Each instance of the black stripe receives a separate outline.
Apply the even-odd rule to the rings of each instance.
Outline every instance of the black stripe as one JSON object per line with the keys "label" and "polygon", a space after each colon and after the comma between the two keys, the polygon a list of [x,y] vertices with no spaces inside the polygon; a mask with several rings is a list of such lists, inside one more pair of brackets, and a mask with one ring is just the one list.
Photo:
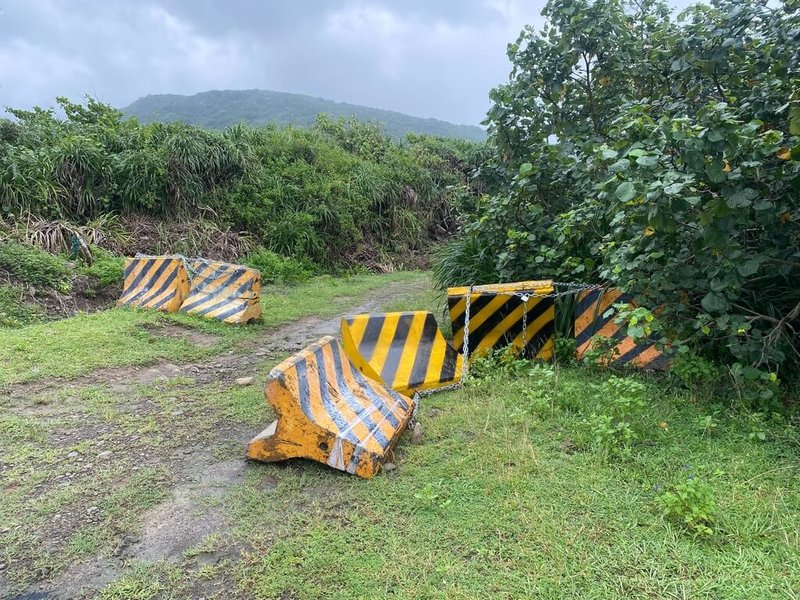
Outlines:
{"label": "black stripe", "polygon": [[445,351],[445,357],[440,374],[439,381],[441,383],[449,382],[455,380],[457,373],[456,374],[457,361],[459,354],[456,350],[451,347],[449,343],[445,341],[446,348]]}
{"label": "black stripe", "polygon": [[[358,351],[367,363],[370,361],[377,345],[385,320],[385,316],[377,316],[375,317],[369,317],[367,323],[364,334],[358,347]],[[352,326],[353,320],[349,321]]]}
{"label": "black stripe", "polygon": [[575,309],[576,318],[582,316],[587,310],[595,308],[594,307],[602,297],[607,290],[594,290],[587,293],[587,294],[584,298],[580,300]]}
{"label": "black stripe", "polygon": [[413,314],[404,314],[399,317],[381,374],[382,379],[386,382],[389,387],[394,387],[394,382],[399,364],[402,357],[405,346],[413,319]]}
{"label": "black stripe", "polygon": [[[511,297],[501,305],[479,326],[474,329],[470,328],[469,337],[469,348],[477,348],[485,337],[499,325],[502,321],[515,307],[511,306],[514,302],[515,297]],[[505,344],[500,343],[495,345],[505,345]]]}
{"label": "black stripe", "polygon": [[178,269],[176,265],[173,265],[173,270],[162,284],[157,290],[151,290],[140,299],[140,303],[144,305],[150,302],[168,289],[175,281],[178,275]]}
{"label": "black stripe", "polygon": [[457,296],[448,296],[448,309],[450,316],[452,328],[452,331],[455,332],[463,327],[465,316],[465,311],[463,311],[458,315],[453,316],[453,311],[460,301],[466,297],[462,295]]}
{"label": "black stripe", "polygon": [[[470,321],[476,318],[480,311],[486,307],[496,296],[487,294],[481,295],[473,294],[470,306]],[[454,335],[458,331],[464,328],[466,317],[466,310],[453,326],[453,331]]]}
{"label": "black stripe", "polygon": [[152,274],[147,276],[147,280],[141,284],[141,288],[139,292],[132,297],[128,302],[131,304],[135,302],[140,303],[145,296],[148,296],[151,290],[150,286],[152,286],[171,265],[172,261],[165,260],[157,270]]}
{"label": "black stripe", "polygon": [[523,355],[530,359],[534,359],[548,341],[548,340],[552,338],[555,332],[555,328],[554,321],[551,320],[546,323],[534,336],[526,345]]}
{"label": "black stripe", "polygon": [[[600,314],[599,309],[602,305],[598,303],[595,307],[590,307],[589,310],[593,311],[593,320],[578,334],[576,331],[576,342],[577,346],[583,345],[599,332],[611,321],[616,317],[617,311],[613,308],[613,304]],[[607,317],[603,316],[609,309],[611,312]]]}
{"label": "black stripe", "polygon": [[438,326],[432,314],[428,313],[426,316],[423,327],[419,346],[412,369],[409,380],[409,387],[414,388],[424,383],[434,345],[437,339]]}
{"label": "black stripe", "polygon": [[[649,348],[655,345],[655,342],[659,339],[657,335],[654,334],[650,336],[650,340],[646,343],[636,343],[635,347],[630,350],[626,353],[618,357],[613,361],[615,365],[624,365],[632,361]],[[649,367],[659,359],[655,358],[644,368]],[[659,353],[659,358],[663,357],[663,353]],[[650,367],[653,368],[660,368],[658,367]]]}

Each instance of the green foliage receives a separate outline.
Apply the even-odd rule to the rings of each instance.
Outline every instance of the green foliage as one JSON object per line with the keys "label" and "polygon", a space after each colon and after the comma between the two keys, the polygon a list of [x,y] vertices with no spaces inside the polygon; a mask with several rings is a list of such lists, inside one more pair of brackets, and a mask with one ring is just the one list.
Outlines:
{"label": "green foliage", "polygon": [[299,260],[282,256],[272,251],[261,248],[250,254],[245,263],[249,266],[260,270],[262,283],[293,284],[304,282],[311,278],[315,273],[314,265],[307,260]]}
{"label": "green foliage", "polygon": [[[462,254],[457,266],[445,256],[434,271],[442,284],[479,283],[487,278],[514,280],[550,277],[564,281],[609,282],[635,295],[638,306],[657,307],[662,336],[674,342],[674,348],[738,368],[751,382],[775,372],[793,380],[800,371],[800,127],[800,8],[794,0],[773,3],[725,0],[686,9],[682,20],[674,20],[663,2],[552,0],[544,7],[545,26],[541,32],[528,27],[508,50],[513,67],[509,83],[492,90],[493,106],[487,118],[494,154],[479,169],[490,194],[478,198],[463,221],[463,238],[454,243]],[[634,334],[645,333],[640,322],[627,327]]]}
{"label": "green foliage", "polygon": [[64,292],[68,291],[70,286],[70,273],[65,260],[33,247],[9,241],[0,241],[0,273],[6,272],[21,282],[39,287],[50,288]]}
{"label": "green foliage", "polygon": [[91,266],[83,265],[78,269],[80,273],[95,278],[101,287],[105,287],[122,283],[124,267],[124,258],[116,255],[101,248],[95,246],[91,248],[93,261]]}
{"label": "green foliage", "polygon": [[22,289],[14,286],[0,285],[0,327],[19,327],[40,321],[42,317],[42,312],[38,307],[27,302]]}
{"label": "green foliage", "polygon": [[694,534],[698,536],[708,536],[714,533],[713,527],[718,509],[713,487],[699,475],[690,473],[686,481],[672,485],[668,489],[657,496],[657,501],[663,509],[665,517],[685,527]]}
{"label": "green foliage", "polygon": [[[111,250],[147,243],[149,251],[238,259],[258,245],[284,256],[306,258],[329,268],[377,261],[376,257],[417,254],[454,229],[457,205],[474,192],[466,177],[477,165],[480,148],[476,143],[415,135],[401,142],[391,139],[378,124],[322,117],[312,129],[234,126],[224,131],[208,131],[180,123],[154,123],[143,125],[112,108],[88,98],[85,106],[57,99],[67,118],[58,119],[51,110],[9,110],[18,121],[8,123],[0,140],[0,217],[18,223],[26,237],[35,237],[37,245],[50,249],[68,246],[73,230],[95,245],[107,239]],[[117,227],[121,216],[130,224],[130,236],[120,236]],[[149,220],[157,220],[156,232],[144,226]]]}
{"label": "green foliage", "polygon": [[596,406],[601,412],[594,412],[580,424],[582,436],[579,440],[585,446],[611,454],[617,454],[629,451],[631,447],[641,436],[641,422],[647,405],[644,399],[646,388],[642,383],[634,379],[611,376],[597,388]]}
{"label": "green foliage", "polygon": [[123,110],[125,114],[134,116],[144,123],[177,121],[211,129],[223,129],[242,123],[257,126],[271,124],[304,127],[313,126],[319,114],[324,114],[333,119],[355,117],[360,120],[381,123],[392,138],[403,139],[409,134],[423,134],[463,139],[480,142],[485,139],[485,132],[477,126],[459,125],[435,119],[425,119],[391,111],[333,101],[305,95],[263,90],[213,90],[189,96],[166,94],[149,95],[138,99]]}

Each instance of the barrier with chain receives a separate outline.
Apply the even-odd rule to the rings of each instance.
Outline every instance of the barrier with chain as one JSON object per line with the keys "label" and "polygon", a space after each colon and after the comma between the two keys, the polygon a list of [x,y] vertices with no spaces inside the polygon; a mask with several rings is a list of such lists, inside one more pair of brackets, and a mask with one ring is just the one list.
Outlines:
{"label": "barrier with chain", "polygon": [[410,427],[415,424],[421,398],[435,392],[460,388],[468,376],[470,356],[477,351],[486,351],[510,345],[519,349],[520,355],[546,360],[552,358],[554,347],[554,334],[555,298],[603,289],[604,285],[544,280],[477,286],[473,285],[448,289],[448,304],[456,347],[460,346],[462,358],[460,382],[433,390],[416,392],[415,397],[415,408]]}

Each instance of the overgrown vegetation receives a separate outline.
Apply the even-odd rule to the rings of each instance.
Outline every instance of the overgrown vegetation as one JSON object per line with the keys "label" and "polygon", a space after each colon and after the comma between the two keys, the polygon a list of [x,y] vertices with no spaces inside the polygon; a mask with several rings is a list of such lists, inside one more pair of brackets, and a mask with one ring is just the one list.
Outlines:
{"label": "overgrown vegetation", "polygon": [[712,361],[715,380],[732,378],[752,390],[752,398],[773,406],[780,398],[770,388],[776,377],[791,386],[800,372],[800,6],[796,0],[774,2],[721,0],[687,9],[677,21],[659,0],[550,0],[543,13],[547,21],[542,32],[528,27],[508,50],[513,67],[509,83],[492,90],[493,106],[487,118],[493,155],[479,169],[490,193],[469,205],[462,236],[442,252],[435,271],[441,283],[458,284],[551,277],[563,281],[607,282],[635,294],[643,307],[662,307],[658,317],[673,348]]}
{"label": "overgrown vegetation", "polygon": [[6,229],[28,242],[53,252],[68,252],[73,234],[118,254],[178,252],[212,258],[242,259],[258,247],[299,261],[308,260],[327,269],[359,263],[377,268],[384,264],[416,262],[432,242],[448,234],[454,226],[452,208],[457,197],[471,193],[465,177],[475,166],[481,147],[471,142],[410,135],[402,142],[391,141],[378,125],[323,117],[310,129],[235,126],[223,131],[208,131],[179,123],[142,125],[90,97],[84,106],[59,98],[65,118],[39,108],[30,111],[9,109],[16,119],[0,121],[0,216]]}

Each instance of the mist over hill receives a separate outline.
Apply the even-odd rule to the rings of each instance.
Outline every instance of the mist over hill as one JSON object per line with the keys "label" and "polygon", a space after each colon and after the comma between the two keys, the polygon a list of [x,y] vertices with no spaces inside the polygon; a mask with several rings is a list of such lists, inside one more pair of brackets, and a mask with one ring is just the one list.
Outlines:
{"label": "mist over hill", "polygon": [[383,124],[388,134],[396,138],[402,138],[408,133],[426,134],[479,141],[485,140],[485,131],[477,126],[455,124],[436,119],[415,117],[403,113],[353,104],[337,102],[312,96],[264,90],[212,90],[191,95],[161,94],[144,96],[121,110],[125,113],[136,117],[143,123],[158,121],[177,121],[212,129],[222,129],[240,122],[256,126],[272,123],[282,125],[311,126],[319,113],[325,113],[333,117],[355,117],[364,121],[376,121]]}

